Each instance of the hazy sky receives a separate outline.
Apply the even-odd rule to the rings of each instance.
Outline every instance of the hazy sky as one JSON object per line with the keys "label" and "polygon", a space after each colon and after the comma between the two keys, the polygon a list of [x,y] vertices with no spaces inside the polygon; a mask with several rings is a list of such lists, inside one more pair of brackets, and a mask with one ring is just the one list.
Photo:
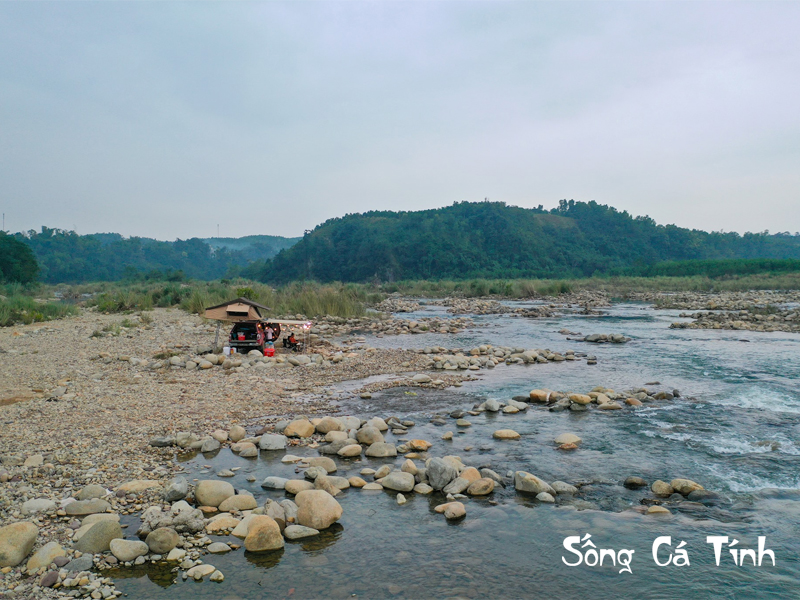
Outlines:
{"label": "hazy sky", "polygon": [[329,218],[374,209],[414,210],[488,198],[520,206],[555,206],[559,199],[593,200],[664,222],[710,230],[798,231],[800,223],[800,2],[218,2],[64,2],[0,2],[0,207],[6,216],[6,230],[17,231],[48,225],[87,233],[109,231],[167,239],[222,235],[272,234],[295,236]]}

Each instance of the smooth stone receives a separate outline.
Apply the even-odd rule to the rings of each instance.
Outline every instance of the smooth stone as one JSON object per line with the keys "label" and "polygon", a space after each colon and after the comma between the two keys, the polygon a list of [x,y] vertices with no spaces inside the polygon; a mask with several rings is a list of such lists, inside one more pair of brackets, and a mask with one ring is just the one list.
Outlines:
{"label": "smooth stone", "polygon": [[219,509],[222,512],[226,512],[252,510],[257,508],[258,504],[255,498],[249,494],[237,494],[239,495],[232,496],[226,499],[220,504]]}
{"label": "smooth stone", "polygon": [[397,456],[397,448],[392,444],[381,442],[376,442],[369,446],[366,451],[366,456],[378,458],[391,457]]}
{"label": "smooth stone", "polygon": [[177,476],[170,481],[167,485],[164,492],[164,500],[171,503],[184,499],[188,495],[189,489],[189,482],[185,477]]}
{"label": "smooth stone", "polygon": [[558,436],[554,439],[555,444],[559,445],[566,444],[580,444],[583,440],[578,436],[571,433],[563,433]]}
{"label": "smooth stone", "polygon": [[332,524],[340,519],[342,515],[342,508],[335,498],[328,493],[322,490],[309,490],[301,492],[296,496],[295,501],[298,507],[297,520],[299,524],[319,530],[327,529]]}
{"label": "smooth stone", "polygon": [[146,538],[145,541],[151,551],[156,554],[166,554],[178,545],[179,538],[177,532],[171,528],[161,527],[149,533]]}
{"label": "smooth stone", "polygon": [[229,552],[233,549],[227,544],[222,542],[214,542],[206,547],[207,551],[212,554],[220,554]]}
{"label": "smooth stone", "polygon": [[96,554],[109,551],[111,539],[123,539],[122,529],[117,521],[105,520],[93,524],[89,529],[73,547],[83,553],[90,554]]}
{"label": "smooth stone", "polygon": [[514,474],[515,490],[534,494],[547,493],[551,495],[555,495],[555,492],[551,486],[534,475],[523,471],[516,471]]}
{"label": "smooth stone", "polygon": [[200,480],[195,487],[195,498],[198,505],[206,506],[217,507],[226,499],[235,495],[235,490],[231,484],[223,481],[209,480]]}
{"label": "smooth stone", "polygon": [[691,480],[677,478],[679,479],[674,479],[670,482],[670,486],[676,491],[684,496],[688,496],[692,492],[696,490],[704,490],[703,486]]}
{"label": "smooth stone", "polygon": [[154,480],[134,480],[125,483],[117,487],[116,491],[119,493],[130,494],[138,494],[149,489],[161,487],[161,482]]}
{"label": "smooth stone", "polygon": [[121,562],[130,562],[141,556],[148,554],[149,548],[145,542],[138,540],[112,539],[109,545],[111,553]]}
{"label": "smooth stone", "polygon": [[76,516],[80,516],[89,515],[97,513],[103,513],[109,510],[111,506],[107,501],[97,498],[89,500],[72,502],[65,507],[65,511],[67,515]]}
{"label": "smooth stone", "polygon": [[260,552],[276,550],[284,547],[284,539],[279,526],[273,518],[266,515],[257,515],[251,521],[249,527],[247,536],[244,543],[246,550],[250,552]]}
{"label": "smooth stone", "polygon": [[77,494],[76,499],[80,501],[83,500],[88,500],[105,497],[109,492],[105,487],[97,484],[91,484],[86,486]]}
{"label": "smooth stone", "polygon": [[339,456],[346,457],[353,457],[360,456],[363,451],[362,445],[358,444],[350,444],[340,449],[337,453]]}
{"label": "smooth stone", "polygon": [[263,434],[260,439],[258,445],[261,450],[273,451],[274,450],[285,450],[288,440],[286,436],[279,434]]}
{"label": "smooth stone", "polygon": [[31,499],[23,503],[21,509],[22,514],[26,516],[42,512],[47,512],[56,508],[56,503],[53,501],[46,498]]}
{"label": "smooth stone", "polygon": [[315,433],[315,427],[311,422],[306,419],[296,419],[288,424],[284,430],[283,434],[287,437],[309,438]]}
{"label": "smooth stone", "polygon": [[316,529],[299,525],[288,525],[284,531],[284,535],[286,539],[293,540],[302,539],[319,535],[320,532]]}
{"label": "smooth stone", "polygon": [[513,430],[509,429],[505,429],[503,430],[498,430],[493,433],[493,437],[496,439],[505,440],[517,440],[521,437],[519,433]]}
{"label": "smooth stone", "polygon": [[551,486],[557,495],[573,495],[578,493],[578,488],[562,481],[556,481],[551,484]]}
{"label": "smooth stone", "polygon": [[285,486],[285,491],[290,494],[295,495],[301,492],[301,491],[314,489],[314,483],[310,481],[302,480],[298,480],[292,479],[286,481]]}
{"label": "smooth stone", "polygon": [[281,490],[285,489],[286,484],[289,480],[281,477],[275,476],[270,476],[265,478],[263,482],[261,483],[261,487],[265,489],[272,489]]}
{"label": "smooth stone", "polygon": [[44,567],[48,567],[58,557],[64,557],[66,553],[64,549],[55,541],[50,541],[34,553],[28,561],[26,566],[29,572],[33,572]]}
{"label": "smooth stone", "polygon": [[410,492],[413,490],[415,483],[414,475],[413,474],[401,471],[393,471],[380,481],[381,484],[384,488],[400,492]]}
{"label": "smooth stone", "polygon": [[494,489],[495,482],[491,479],[487,478],[481,478],[471,483],[466,491],[467,495],[474,496],[481,496],[490,494]]}
{"label": "smooth stone", "polygon": [[624,481],[623,485],[628,489],[639,489],[647,486],[648,484],[646,480],[640,477],[634,476],[630,476]]}
{"label": "smooth stone", "polygon": [[552,503],[556,502],[554,496],[547,492],[542,492],[536,495],[536,499],[541,502],[548,503]]}

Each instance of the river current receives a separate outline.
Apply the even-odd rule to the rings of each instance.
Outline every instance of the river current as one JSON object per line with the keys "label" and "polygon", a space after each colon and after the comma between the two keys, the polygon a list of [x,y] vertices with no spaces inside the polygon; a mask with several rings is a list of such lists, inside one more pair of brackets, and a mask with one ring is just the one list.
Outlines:
{"label": "river current", "polygon": [[[339,498],[345,512],[339,524],[315,538],[287,544],[284,550],[259,556],[239,551],[203,558],[226,575],[223,583],[184,581],[167,567],[147,566],[113,572],[118,588],[132,598],[550,598],[777,598],[800,597],[800,352],[800,334],[668,328],[680,311],[655,310],[647,304],[616,304],[599,315],[569,314],[558,318],[530,319],[501,315],[472,316],[478,326],[454,335],[429,334],[365,338],[367,346],[409,348],[436,346],[470,348],[485,344],[584,352],[597,356],[597,366],[582,361],[528,365],[503,365],[476,373],[476,380],[445,390],[391,388],[360,401],[338,386],[342,413],[365,417],[394,415],[417,422],[407,437],[433,441],[432,455],[456,454],[469,465],[491,468],[502,475],[515,470],[529,471],[546,480],[581,484],[579,495],[550,506],[513,491],[513,481],[487,498],[465,500],[467,518],[452,524],[432,510],[444,498],[409,494],[409,503],[398,507],[394,493],[347,490]],[[491,397],[502,401],[540,387],[584,393],[599,385],[621,391],[637,388],[680,390],[682,397],[617,411],[551,412],[536,406],[517,414],[487,413],[466,417],[474,424],[449,442],[440,440],[444,430],[457,431],[454,422],[440,428],[428,422],[432,415],[468,408]],[[236,488],[251,491],[261,503],[268,498],[283,499],[285,493],[260,489],[259,483],[268,475],[296,477],[294,466],[280,463],[281,452],[264,453],[257,459],[242,459],[225,449],[215,456],[199,456],[185,463],[190,477],[203,478],[224,467],[240,467],[231,481]],[[630,509],[651,493],[626,489],[620,482],[633,474],[649,481],[689,478],[724,497],[718,506],[705,507],[692,503],[667,504],[671,516],[642,515]],[[634,550],[630,574],[618,566],[567,566],[577,558],[563,547],[565,537],[589,535],[597,548]],[[761,566],[736,565],[726,543],[717,566],[708,536],[727,536],[735,548],[756,548],[759,535],[775,556],[775,567],[768,557]],[[653,541],[671,535],[672,549],[685,540],[689,566],[657,566],[652,553]],[[591,344],[567,340],[558,330],[589,333],[622,333],[632,339],[626,344]],[[364,459],[358,463],[340,459],[337,475],[354,476],[363,468],[402,460]],[[556,451],[552,439],[567,431],[584,439],[577,452]],[[523,436],[516,442],[493,440],[493,430],[511,428]],[[441,306],[424,306],[419,312],[401,317],[447,316]],[[315,456],[314,449],[300,448],[292,453]],[[658,561],[667,561],[669,546],[663,545]],[[139,524],[129,519],[131,533]]]}

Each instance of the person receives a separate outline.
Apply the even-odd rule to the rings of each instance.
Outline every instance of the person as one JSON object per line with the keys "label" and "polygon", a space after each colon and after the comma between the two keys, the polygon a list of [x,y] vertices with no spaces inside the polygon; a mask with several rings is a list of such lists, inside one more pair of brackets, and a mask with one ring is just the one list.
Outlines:
{"label": "person", "polygon": [[295,337],[294,332],[290,332],[288,337],[284,338],[284,346],[293,350],[297,350],[299,345]]}
{"label": "person", "polygon": [[267,324],[266,329],[266,339],[268,344],[272,346],[274,332],[271,326]]}

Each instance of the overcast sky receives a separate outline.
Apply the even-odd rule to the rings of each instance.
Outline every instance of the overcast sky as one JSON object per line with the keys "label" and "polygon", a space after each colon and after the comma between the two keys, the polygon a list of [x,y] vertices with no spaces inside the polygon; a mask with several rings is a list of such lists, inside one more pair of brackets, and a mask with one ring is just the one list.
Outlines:
{"label": "overcast sky", "polygon": [[296,236],[331,217],[375,209],[416,210],[487,198],[521,206],[556,206],[558,199],[593,200],[667,223],[709,230],[800,231],[800,2],[235,2],[65,2],[0,2],[0,205],[11,232],[48,225],[86,233],[110,231],[166,239],[222,236],[266,234]]}

